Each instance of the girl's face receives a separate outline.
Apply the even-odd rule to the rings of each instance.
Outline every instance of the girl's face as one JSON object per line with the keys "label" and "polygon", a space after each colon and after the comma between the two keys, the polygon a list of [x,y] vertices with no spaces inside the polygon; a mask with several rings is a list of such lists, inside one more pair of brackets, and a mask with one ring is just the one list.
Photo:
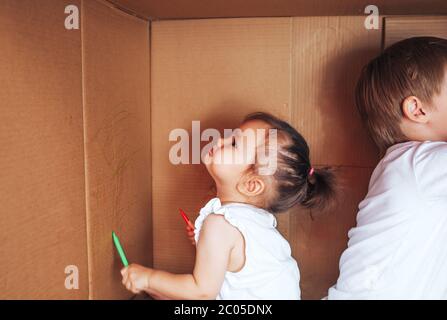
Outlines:
{"label": "girl's face", "polygon": [[251,165],[255,163],[257,147],[264,146],[266,133],[268,133],[269,125],[263,121],[257,120],[252,120],[246,122],[233,132],[231,136],[220,138],[210,151],[205,157],[204,161],[208,171],[213,178],[217,185],[223,185],[235,187],[244,173]]}

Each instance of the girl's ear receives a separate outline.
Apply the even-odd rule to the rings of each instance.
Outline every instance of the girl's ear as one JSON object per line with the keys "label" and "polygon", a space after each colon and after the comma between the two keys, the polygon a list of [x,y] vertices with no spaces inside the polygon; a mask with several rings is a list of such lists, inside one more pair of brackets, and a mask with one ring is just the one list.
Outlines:
{"label": "girl's ear", "polygon": [[254,176],[251,176],[237,184],[237,190],[244,195],[249,197],[253,196],[257,196],[263,193],[265,189],[265,184],[263,180],[258,177]]}
{"label": "girl's ear", "polygon": [[414,96],[410,96],[406,98],[405,98],[402,104],[402,112],[405,118],[413,122],[424,124],[428,122],[428,118],[427,111],[420,99]]}

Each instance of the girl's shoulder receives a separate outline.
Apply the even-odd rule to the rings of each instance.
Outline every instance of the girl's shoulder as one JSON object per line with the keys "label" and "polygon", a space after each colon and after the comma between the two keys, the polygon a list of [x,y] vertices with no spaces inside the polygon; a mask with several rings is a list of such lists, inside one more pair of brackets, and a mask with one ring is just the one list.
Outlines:
{"label": "girl's shoulder", "polygon": [[216,197],[212,199],[200,210],[200,214],[195,223],[195,229],[199,231],[205,219],[211,214],[222,215],[225,219],[228,222],[235,227],[243,230],[247,225],[254,224],[261,227],[270,228],[276,228],[277,223],[274,215],[263,209],[249,204],[235,202],[222,205],[220,199]]}
{"label": "girl's shoulder", "polygon": [[244,229],[244,225],[238,217],[241,213],[228,207],[222,205],[219,198],[213,198],[200,210],[200,214],[195,221],[195,240],[197,244],[198,239],[203,226],[206,224],[207,229],[212,228],[219,229],[219,232],[225,229],[230,233],[232,228],[234,230],[238,229],[241,233]]}

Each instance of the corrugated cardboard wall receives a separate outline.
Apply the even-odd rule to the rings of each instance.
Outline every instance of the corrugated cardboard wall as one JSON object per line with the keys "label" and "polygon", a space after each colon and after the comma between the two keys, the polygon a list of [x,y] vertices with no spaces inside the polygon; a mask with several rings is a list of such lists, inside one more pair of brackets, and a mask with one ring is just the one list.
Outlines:
{"label": "corrugated cardboard wall", "polygon": [[341,1],[325,0],[312,1],[306,0],[246,0],[242,1],[234,0],[172,0],[168,1],[154,0],[107,0],[136,12],[142,15],[156,19],[176,19],[209,18],[248,17],[273,17],[296,16],[338,16],[363,15],[366,6],[372,4],[378,7],[381,15],[420,15],[447,14],[447,2],[443,0],[376,0],[372,2],[365,0],[345,0]]}
{"label": "corrugated cardboard wall", "polygon": [[[51,0],[35,1],[31,0],[23,1],[6,0],[0,2],[0,35],[1,43],[0,66],[0,107],[1,113],[0,142],[0,298],[58,298],[71,299],[86,298],[88,293],[86,219],[85,210],[81,60],[81,36],[79,31],[67,31],[64,27],[64,2]],[[65,276],[65,267],[69,265],[76,265],[79,270],[79,290],[65,290]],[[81,1],[69,1],[77,6]]]}
{"label": "corrugated cardboard wall", "polygon": [[397,17],[385,17],[385,23],[384,46],[386,47],[398,41],[411,37],[422,36],[426,36],[428,35],[438,37],[447,38],[447,16],[425,16],[403,17],[405,16]]}
{"label": "corrugated cardboard wall", "polygon": [[84,110],[87,187],[87,210],[90,286],[90,298],[111,299],[129,297],[133,295],[123,287],[119,270],[123,267],[111,240],[111,231],[115,230],[120,238],[129,261],[148,266],[152,264],[151,188],[150,133],[150,105],[149,30],[148,22],[126,14],[119,10],[107,7],[99,2],[87,0],[83,2],[83,62]]}
{"label": "corrugated cardboard wall", "polygon": [[338,259],[347,242],[347,232],[355,223],[358,203],[366,193],[370,173],[378,158],[377,152],[362,126],[353,102],[353,88],[361,66],[381,50],[381,30],[366,30],[363,25],[364,17],[304,17],[291,18],[226,19],[152,22],[152,121],[158,125],[153,128],[153,154],[158,156],[153,160],[154,256],[155,267],[178,272],[188,272],[192,270],[194,252],[184,233],[184,224],[177,211],[180,206],[194,219],[207,199],[211,197],[210,188],[212,181],[203,165],[172,165],[167,157],[171,144],[167,138],[170,131],[176,128],[184,128],[191,132],[191,120],[201,120],[201,128],[236,128],[244,115],[255,110],[269,111],[291,122],[307,139],[311,147],[313,166],[329,165],[338,167],[338,174],[344,186],[338,205],[334,210],[320,214],[313,212],[314,220],[308,211],[297,208],[279,216],[279,229],[290,242],[301,269],[303,298],[322,298],[338,276]]}
{"label": "corrugated cardboard wall", "polygon": [[[112,245],[111,229],[118,231],[130,261],[151,265],[152,258],[150,212],[150,119],[149,24],[109,7],[107,3],[97,1],[31,0],[22,1],[4,0],[0,2],[0,37],[2,45],[0,57],[0,81],[2,85],[0,111],[2,123],[0,127],[0,220],[0,298],[85,299],[90,298],[128,298],[131,294],[122,288],[120,272],[121,265]],[[67,30],[64,26],[66,5],[77,5],[81,15],[81,30]],[[65,268],[69,265],[76,265],[79,271],[79,289],[69,290],[65,288]]]}

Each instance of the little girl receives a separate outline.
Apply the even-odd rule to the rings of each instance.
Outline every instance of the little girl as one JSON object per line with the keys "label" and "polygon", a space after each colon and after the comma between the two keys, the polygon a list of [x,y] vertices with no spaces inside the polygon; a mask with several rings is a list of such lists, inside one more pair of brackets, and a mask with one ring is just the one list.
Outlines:
{"label": "little girl", "polygon": [[[288,243],[276,229],[276,220],[274,214],[283,212],[296,205],[320,209],[326,205],[334,195],[333,186],[333,175],[329,169],[315,169],[310,165],[308,145],[302,136],[287,123],[267,113],[257,112],[246,117],[237,131],[243,134],[233,134],[229,137],[219,139],[203,160],[216,185],[217,195],[202,208],[196,222],[192,241],[196,243],[196,256],[193,274],[174,274],[159,270],[147,268],[134,264],[122,269],[123,283],[127,289],[135,293],[144,291],[156,298],[179,299],[300,299],[299,270]],[[276,156],[275,169],[271,174],[259,174],[267,165],[262,161],[264,153],[259,152],[263,148]]]}

